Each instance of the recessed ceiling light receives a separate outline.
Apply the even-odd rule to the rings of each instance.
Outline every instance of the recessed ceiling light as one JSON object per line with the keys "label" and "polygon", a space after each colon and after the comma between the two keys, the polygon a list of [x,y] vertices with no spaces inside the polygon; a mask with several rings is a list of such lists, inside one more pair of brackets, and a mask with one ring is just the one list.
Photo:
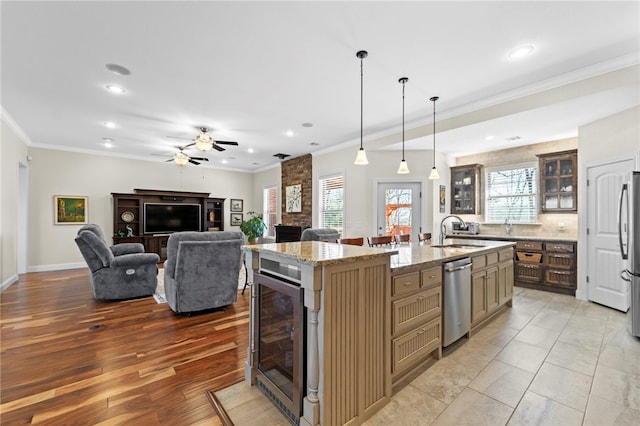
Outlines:
{"label": "recessed ceiling light", "polygon": [[110,71],[118,75],[123,75],[121,76],[129,75],[131,74],[130,70],[123,66],[116,64],[106,64],[106,68]]}
{"label": "recessed ceiling light", "polygon": [[294,136],[294,132],[291,130],[287,130],[286,132],[286,136],[290,137]]}
{"label": "recessed ceiling light", "polygon": [[533,45],[525,45],[517,48],[513,50],[509,53],[509,58],[512,59],[520,59],[525,57],[531,54],[534,50],[535,49]]}
{"label": "recessed ceiling light", "polygon": [[111,138],[105,138],[107,137],[103,138],[102,139],[106,142],[112,142],[115,140]]}
{"label": "recessed ceiling light", "polygon": [[221,161],[222,164],[226,164],[229,162],[225,159],[224,159],[222,160]]}
{"label": "recessed ceiling light", "polygon": [[113,146],[113,144],[112,143],[107,141],[107,142],[104,143],[104,146],[107,148],[112,148]]}
{"label": "recessed ceiling light", "polygon": [[119,86],[109,84],[104,87],[110,92],[116,94],[125,94],[126,92],[127,91],[123,88]]}
{"label": "recessed ceiling light", "polygon": [[113,129],[117,128],[118,127],[116,123],[109,121],[105,122],[103,122],[103,125],[108,128]]}
{"label": "recessed ceiling light", "polygon": [[313,123],[307,122],[303,123],[302,122],[302,127],[308,127],[306,128],[313,127]]}
{"label": "recessed ceiling light", "polygon": [[493,135],[489,135],[485,137],[485,140],[489,141],[494,139],[494,136]]}
{"label": "recessed ceiling light", "polygon": [[253,153],[255,152],[253,148],[250,148],[246,151],[249,153]]}

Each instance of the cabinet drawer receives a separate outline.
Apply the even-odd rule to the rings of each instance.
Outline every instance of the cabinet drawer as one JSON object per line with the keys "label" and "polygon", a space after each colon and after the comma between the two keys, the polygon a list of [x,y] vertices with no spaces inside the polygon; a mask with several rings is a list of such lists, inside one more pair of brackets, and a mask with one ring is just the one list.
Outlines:
{"label": "cabinet drawer", "polygon": [[517,241],[516,244],[516,249],[535,250],[542,250],[542,242],[526,241]]}
{"label": "cabinet drawer", "polygon": [[403,298],[392,303],[393,309],[392,334],[402,333],[420,324],[432,319],[440,316],[441,310],[441,294],[440,287],[432,287],[432,288],[410,296]]}
{"label": "cabinet drawer", "polygon": [[516,262],[515,277],[516,280],[525,281],[537,282],[541,281],[542,277],[542,266],[539,264],[529,264],[520,262]]}
{"label": "cabinet drawer", "polygon": [[484,255],[480,255],[471,258],[472,262],[472,270],[477,270],[486,267],[487,263],[486,256]]}
{"label": "cabinet drawer", "polygon": [[521,251],[517,251],[517,259],[522,262],[529,263],[541,263],[542,261],[542,253],[533,253]]}
{"label": "cabinet drawer", "polygon": [[441,333],[440,318],[436,318],[426,324],[411,331],[397,338],[392,340],[392,374],[410,367],[415,363],[425,358],[428,353],[438,348],[441,343]]}
{"label": "cabinet drawer", "polygon": [[546,271],[545,281],[548,284],[564,287],[573,288],[576,287],[575,272],[571,271],[566,271],[550,269]]}
{"label": "cabinet drawer", "polygon": [[501,262],[513,259],[513,249],[509,248],[509,249],[502,250],[498,252],[499,263],[500,262]]}
{"label": "cabinet drawer", "polygon": [[494,265],[498,263],[498,252],[492,252],[494,253],[490,253],[486,254],[486,262],[487,266]]}
{"label": "cabinet drawer", "polygon": [[392,290],[393,290],[392,296],[404,294],[411,292],[420,288],[420,277],[419,272],[415,272],[397,276],[393,278]]}
{"label": "cabinet drawer", "polygon": [[551,243],[547,242],[546,245],[546,249],[547,251],[564,253],[574,253],[574,246],[573,244],[563,243]]}
{"label": "cabinet drawer", "polygon": [[435,286],[440,286],[442,282],[442,269],[439,265],[439,267],[432,268],[421,271],[421,288],[429,288]]}
{"label": "cabinet drawer", "polygon": [[571,254],[547,253],[547,260],[549,268],[571,269],[575,269],[575,256]]}

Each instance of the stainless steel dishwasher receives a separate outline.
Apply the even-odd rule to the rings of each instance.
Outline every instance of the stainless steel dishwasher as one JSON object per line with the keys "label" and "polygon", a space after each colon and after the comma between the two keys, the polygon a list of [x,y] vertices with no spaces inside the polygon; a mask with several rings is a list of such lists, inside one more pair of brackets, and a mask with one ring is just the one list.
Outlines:
{"label": "stainless steel dishwasher", "polygon": [[448,346],[469,332],[471,319],[471,262],[469,258],[465,258],[450,262],[444,264],[444,303],[443,346]]}

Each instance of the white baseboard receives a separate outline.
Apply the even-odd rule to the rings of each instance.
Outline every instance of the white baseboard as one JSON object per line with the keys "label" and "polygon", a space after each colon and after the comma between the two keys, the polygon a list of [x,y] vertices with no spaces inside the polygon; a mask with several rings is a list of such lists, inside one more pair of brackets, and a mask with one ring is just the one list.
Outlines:
{"label": "white baseboard", "polygon": [[46,265],[30,266],[27,268],[28,272],[42,272],[62,270],[72,269],[87,268],[86,263],[82,262],[76,263],[56,264]]}
{"label": "white baseboard", "polygon": [[0,292],[4,291],[8,288],[13,284],[18,281],[18,275],[13,275],[3,282],[0,286]]}
{"label": "white baseboard", "polygon": [[576,290],[575,296],[576,298],[577,299],[585,301],[588,301],[586,292],[581,290]]}

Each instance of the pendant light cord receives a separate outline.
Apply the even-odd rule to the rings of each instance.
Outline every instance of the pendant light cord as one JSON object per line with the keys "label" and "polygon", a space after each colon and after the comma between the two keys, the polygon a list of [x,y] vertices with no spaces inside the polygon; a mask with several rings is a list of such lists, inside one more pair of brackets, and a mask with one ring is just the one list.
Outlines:
{"label": "pendant light cord", "polygon": [[361,57],[361,108],[361,130],[360,134],[361,140],[361,144],[360,149],[363,149],[363,57]]}
{"label": "pendant light cord", "polygon": [[406,80],[403,80],[402,85],[403,83],[402,90],[402,161],[405,161],[405,84]]}

